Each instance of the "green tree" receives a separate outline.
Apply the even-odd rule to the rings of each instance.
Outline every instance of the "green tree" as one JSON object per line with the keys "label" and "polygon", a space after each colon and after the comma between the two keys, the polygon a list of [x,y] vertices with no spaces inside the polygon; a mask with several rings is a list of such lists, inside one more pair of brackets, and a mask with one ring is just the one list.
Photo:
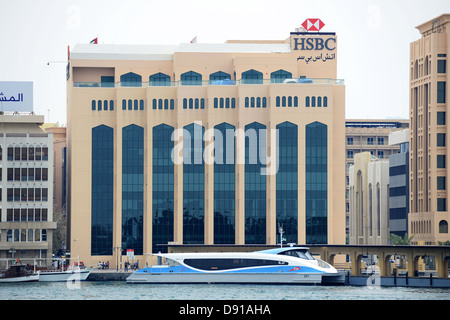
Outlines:
{"label": "green tree", "polygon": [[403,237],[393,234],[392,233],[389,237],[390,242],[394,245],[409,245],[414,236],[414,235],[410,236],[409,238],[407,233],[406,232]]}

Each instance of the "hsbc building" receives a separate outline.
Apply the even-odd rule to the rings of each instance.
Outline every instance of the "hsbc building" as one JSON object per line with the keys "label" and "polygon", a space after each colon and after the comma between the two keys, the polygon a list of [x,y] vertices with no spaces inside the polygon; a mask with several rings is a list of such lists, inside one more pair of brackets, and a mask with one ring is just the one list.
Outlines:
{"label": "hsbc building", "polygon": [[126,256],[127,250],[134,250],[135,258],[144,262],[147,254],[165,250],[157,245],[172,243],[183,245],[275,245],[281,242],[304,244],[345,244],[345,84],[337,75],[337,35],[332,32],[322,32],[325,24],[319,19],[307,19],[300,28],[279,40],[229,40],[224,43],[181,43],[177,45],[122,45],[100,44],[77,44],[70,54],[67,85],[68,142],[67,159],[69,185],[68,189],[68,218],[73,254],[88,264],[100,261],[120,262],[116,255]]}

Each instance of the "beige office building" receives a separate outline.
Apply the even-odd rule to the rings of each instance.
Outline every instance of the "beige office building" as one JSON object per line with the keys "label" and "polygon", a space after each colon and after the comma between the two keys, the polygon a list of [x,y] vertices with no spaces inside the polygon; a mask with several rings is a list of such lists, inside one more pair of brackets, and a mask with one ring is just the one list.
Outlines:
{"label": "beige office building", "polygon": [[410,44],[410,162],[410,212],[408,217],[409,229],[409,235],[414,235],[413,243],[426,244],[434,244],[450,240],[448,225],[450,219],[449,208],[450,190],[448,181],[450,164],[449,122],[448,118],[449,96],[449,82],[447,60],[450,50],[450,14],[444,14],[416,27],[422,35],[420,39]]}
{"label": "beige office building", "polygon": [[387,245],[389,242],[389,159],[379,159],[368,152],[363,152],[355,155],[354,160],[354,164],[349,167],[349,204],[350,202],[349,244],[366,244]]}
{"label": "beige office building", "polygon": [[8,259],[20,259],[22,263],[29,264],[36,262],[40,264],[51,263],[53,244],[52,237],[57,225],[53,220],[53,134],[44,132],[40,127],[44,121],[44,116],[23,113],[1,112],[0,117],[0,259],[1,257],[0,268],[5,268]]}
{"label": "beige office building", "polygon": [[130,252],[143,264],[147,254],[167,250],[159,244],[267,244],[288,243],[309,244],[318,243],[345,244],[345,87],[343,81],[337,79],[337,38],[335,33],[292,32],[287,39],[271,41],[229,41],[220,44],[194,43],[174,45],[77,45],[71,53],[68,69],[67,93],[68,105],[68,203],[70,227],[70,246],[72,257],[79,256],[87,265],[109,260],[112,267]]}
{"label": "beige office building", "polygon": [[349,214],[350,210],[349,193],[349,169],[354,163],[354,158],[357,153],[368,152],[373,156],[379,159],[389,159],[390,156],[398,153],[400,149],[400,145],[389,145],[389,135],[392,133],[409,128],[409,119],[346,119],[346,193],[347,231],[347,235],[349,235]]}

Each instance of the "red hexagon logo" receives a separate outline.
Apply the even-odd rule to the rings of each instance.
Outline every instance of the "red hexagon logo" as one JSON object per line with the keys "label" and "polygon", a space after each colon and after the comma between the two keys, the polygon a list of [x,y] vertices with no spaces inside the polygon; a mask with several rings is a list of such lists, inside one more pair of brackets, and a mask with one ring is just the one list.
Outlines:
{"label": "red hexagon logo", "polygon": [[308,31],[320,31],[323,27],[325,24],[319,19],[314,19],[308,18],[310,19],[306,19],[302,24],[302,28],[303,27]]}

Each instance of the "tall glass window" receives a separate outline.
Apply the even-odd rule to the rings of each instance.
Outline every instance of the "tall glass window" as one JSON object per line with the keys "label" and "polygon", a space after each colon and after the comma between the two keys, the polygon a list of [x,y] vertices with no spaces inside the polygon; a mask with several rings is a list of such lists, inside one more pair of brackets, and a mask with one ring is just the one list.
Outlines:
{"label": "tall glass window", "polygon": [[214,159],[214,244],[235,244],[235,159],[234,155],[235,137],[235,127],[227,123],[223,123],[215,127],[214,148],[215,148]]}
{"label": "tall glass window", "polygon": [[245,244],[262,244],[266,243],[266,176],[261,173],[261,169],[265,167],[266,159],[266,126],[256,122],[245,126]]}
{"label": "tall glass window", "polygon": [[276,214],[277,228],[282,227],[284,232],[283,235],[287,243],[298,243],[298,137],[298,126],[289,122],[284,122],[276,126],[279,135],[278,154],[278,158],[279,164],[276,176]]}
{"label": "tall glass window", "polygon": [[327,125],[318,122],[314,122],[306,126],[306,217],[306,244],[327,244],[327,213],[328,209],[327,196]]}
{"label": "tall glass window", "polygon": [[143,255],[143,214],[144,208],[143,206],[144,194],[144,130],[142,127],[133,124],[123,128],[122,133],[122,249],[125,254],[125,249],[133,249],[136,255]]}
{"label": "tall glass window", "polygon": [[112,255],[113,251],[113,213],[114,159],[114,134],[112,128],[104,125],[92,128],[92,178],[91,185],[92,189],[91,194],[91,255]]}
{"label": "tall glass window", "polygon": [[153,191],[152,204],[153,208],[152,219],[152,253],[160,252],[167,252],[167,247],[158,247],[157,244],[166,244],[170,241],[174,241],[174,164],[172,160],[171,153],[174,147],[174,143],[171,138],[174,130],[174,128],[165,124],[161,124],[153,128]]}
{"label": "tall glass window", "polygon": [[204,196],[205,190],[204,177],[205,179],[203,154],[204,146],[203,138],[204,132],[204,127],[194,123],[184,127],[183,138],[183,244],[199,244],[204,243]]}

